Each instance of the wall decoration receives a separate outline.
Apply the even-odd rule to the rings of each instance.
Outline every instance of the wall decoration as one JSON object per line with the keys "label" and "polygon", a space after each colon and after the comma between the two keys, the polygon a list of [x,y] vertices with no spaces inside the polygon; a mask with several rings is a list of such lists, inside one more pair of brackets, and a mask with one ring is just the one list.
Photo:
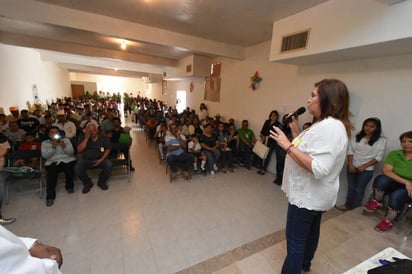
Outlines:
{"label": "wall decoration", "polygon": [[211,76],[205,78],[205,88],[204,99],[208,101],[217,102],[221,101],[220,100],[220,94],[221,78],[218,76]]}
{"label": "wall decoration", "polygon": [[194,84],[192,80],[190,83],[189,89],[191,93],[192,91],[193,93],[194,88]]}
{"label": "wall decoration", "polygon": [[256,71],[253,76],[250,77],[251,82],[252,82],[250,86],[249,87],[250,89],[251,87],[253,91],[256,90],[263,79],[260,77],[258,71]]}

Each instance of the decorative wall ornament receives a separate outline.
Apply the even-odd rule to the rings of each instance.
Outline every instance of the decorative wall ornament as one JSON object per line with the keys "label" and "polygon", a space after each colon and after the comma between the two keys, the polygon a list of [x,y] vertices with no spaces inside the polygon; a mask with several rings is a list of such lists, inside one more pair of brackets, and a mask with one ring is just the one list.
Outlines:
{"label": "decorative wall ornament", "polygon": [[253,76],[250,77],[251,83],[252,84],[248,87],[251,88],[253,91],[256,90],[263,79],[259,76],[259,72],[257,71],[256,71]]}
{"label": "decorative wall ornament", "polygon": [[192,80],[190,83],[189,89],[191,93],[192,91],[193,93],[194,88],[194,84]]}

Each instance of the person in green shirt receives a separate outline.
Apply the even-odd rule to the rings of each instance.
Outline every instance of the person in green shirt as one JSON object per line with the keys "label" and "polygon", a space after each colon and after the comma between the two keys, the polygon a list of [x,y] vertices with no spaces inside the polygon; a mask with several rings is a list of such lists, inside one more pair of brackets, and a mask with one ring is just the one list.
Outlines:
{"label": "person in green shirt", "polygon": [[254,132],[250,129],[248,128],[249,122],[248,124],[248,120],[243,120],[242,123],[242,127],[238,129],[238,147],[243,163],[248,170],[252,169],[251,168],[251,161],[252,151],[253,147],[257,140],[256,140]]}
{"label": "person in green shirt", "polygon": [[383,174],[376,177],[373,184],[374,191],[373,200],[364,206],[364,211],[371,212],[383,207],[382,201],[385,194],[389,194],[389,201],[388,210],[386,216],[379,224],[375,226],[375,230],[382,232],[390,230],[399,213],[403,211],[405,204],[412,202],[412,131],[402,133],[399,137],[402,149],[391,151],[386,158],[382,170]]}

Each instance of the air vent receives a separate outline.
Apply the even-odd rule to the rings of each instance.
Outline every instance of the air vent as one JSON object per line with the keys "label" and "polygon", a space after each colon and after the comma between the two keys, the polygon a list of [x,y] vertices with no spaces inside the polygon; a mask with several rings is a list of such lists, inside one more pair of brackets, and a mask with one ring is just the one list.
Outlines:
{"label": "air vent", "polygon": [[291,35],[283,37],[282,39],[282,43],[281,52],[285,52],[298,49],[306,48],[308,38],[309,34],[309,30],[306,30],[306,31]]}

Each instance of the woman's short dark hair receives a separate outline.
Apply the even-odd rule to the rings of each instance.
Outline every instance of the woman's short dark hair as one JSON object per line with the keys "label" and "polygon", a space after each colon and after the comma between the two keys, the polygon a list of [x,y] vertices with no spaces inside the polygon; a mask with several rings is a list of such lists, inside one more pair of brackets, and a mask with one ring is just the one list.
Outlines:
{"label": "woman's short dark hair", "polygon": [[340,120],[344,125],[346,129],[347,135],[350,136],[351,130],[353,127],[349,119],[352,114],[349,110],[349,106],[350,102],[349,97],[349,93],[346,85],[342,81],[335,79],[325,79],[315,84],[318,93],[321,113],[319,118],[322,120],[330,116]]}
{"label": "woman's short dark hair", "polygon": [[400,142],[402,142],[402,140],[406,138],[407,139],[412,139],[412,131],[407,131],[409,132],[405,132],[401,134],[399,138]]}
{"label": "woman's short dark hair", "polygon": [[374,123],[376,127],[376,129],[371,138],[369,139],[368,143],[371,147],[381,136],[382,128],[380,119],[379,119],[375,117],[372,117],[367,119],[363,122],[361,131],[356,135],[356,142],[360,142],[360,141],[366,134],[364,130],[366,123]]}

